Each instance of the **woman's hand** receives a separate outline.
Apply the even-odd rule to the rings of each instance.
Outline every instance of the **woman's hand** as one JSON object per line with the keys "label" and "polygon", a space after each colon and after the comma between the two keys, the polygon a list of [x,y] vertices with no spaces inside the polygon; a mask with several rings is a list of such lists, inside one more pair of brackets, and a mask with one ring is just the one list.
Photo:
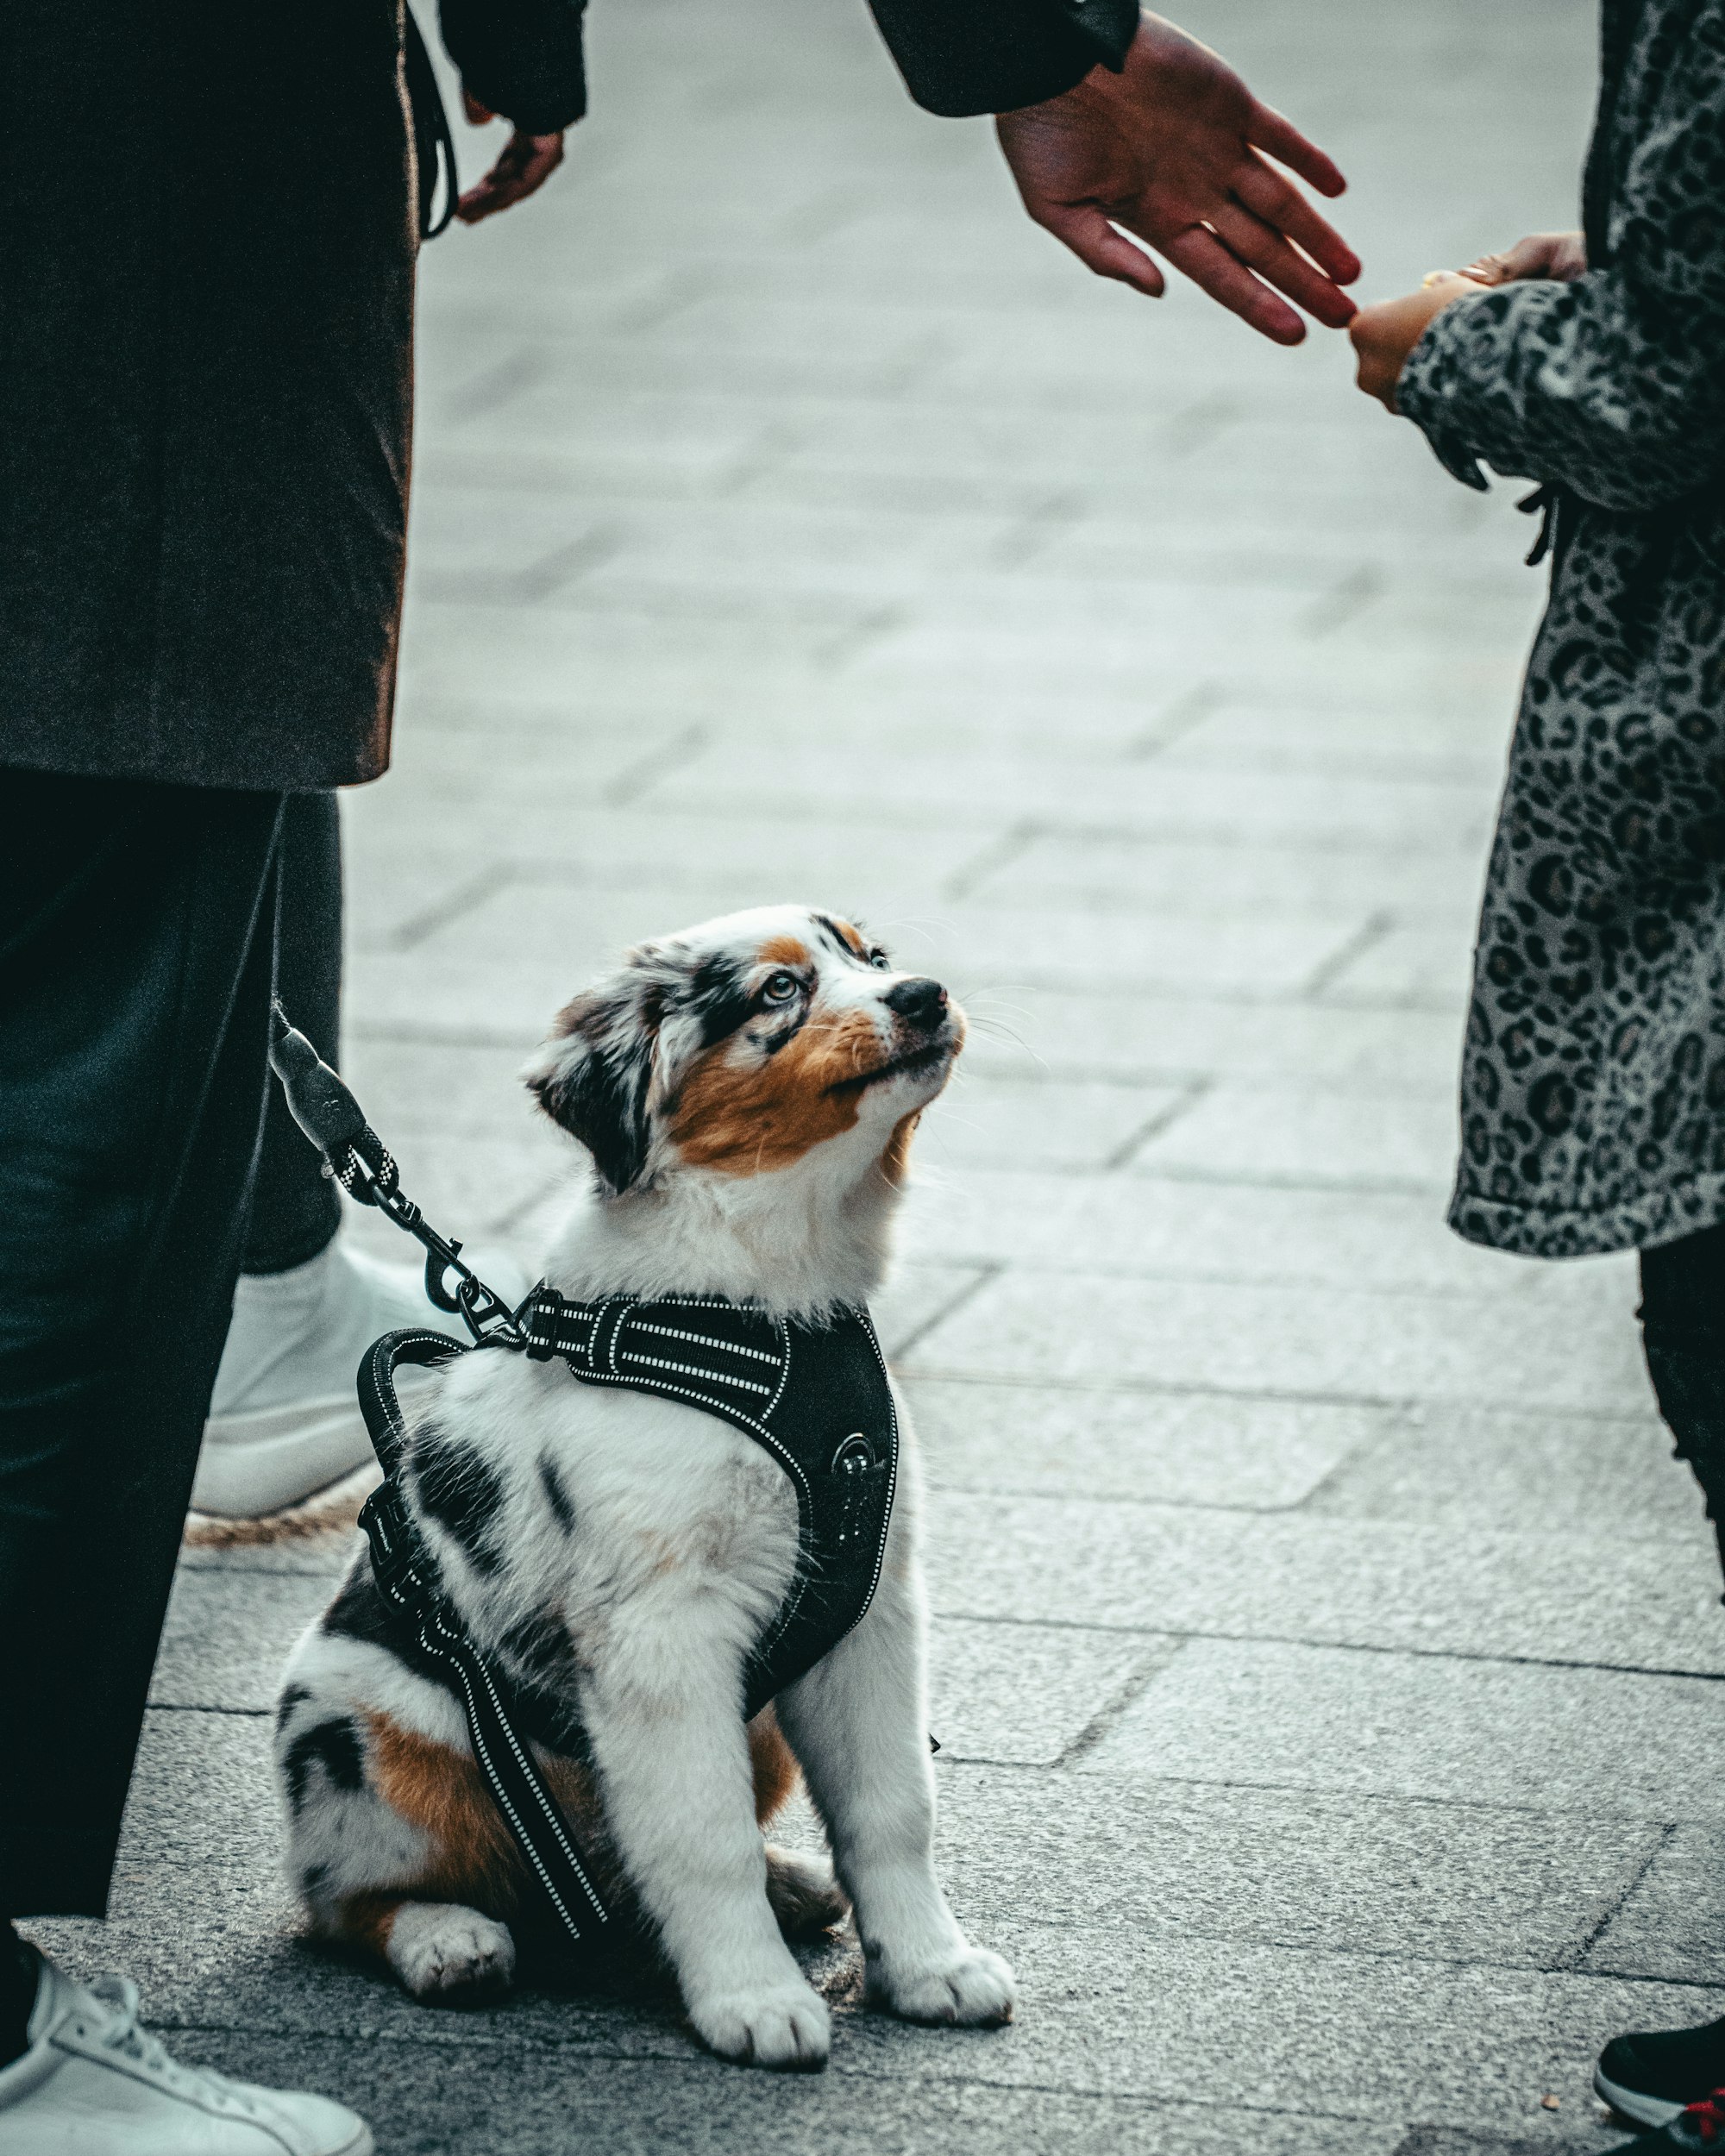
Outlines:
{"label": "woman's hand", "polygon": [[1482,256],[1461,273],[1488,287],[1527,279],[1549,279],[1572,283],[1587,273],[1585,235],[1579,231],[1528,235],[1504,253]]}
{"label": "woman's hand", "polygon": [[[455,215],[470,225],[515,204],[536,191],[564,159],[564,130],[541,135],[529,135],[515,129],[490,171],[460,197]],[[498,116],[463,89],[463,109],[470,124],[486,126]]]}
{"label": "woman's hand", "polygon": [[1157,16],[1145,13],[1120,76],[1099,66],[1072,90],[1039,104],[998,116],[997,134],[1029,215],[1071,249],[1095,273],[1157,298],[1165,287],[1158,266],[1126,233],[1157,249],[1214,298],[1274,342],[1295,345],[1306,333],[1299,315],[1276,295],[1279,291],[1323,323],[1339,328],[1352,317],[1353,304],[1340,287],[1358,273],[1358,258],[1279,166],[1285,166],[1324,196],[1339,196],[1346,183],[1333,162],[1279,114],[1262,104],[1220,57]]}
{"label": "woman's hand", "polygon": [[1436,316],[1455,302],[1478,296],[1484,288],[1484,281],[1459,273],[1433,272],[1415,292],[1359,310],[1348,331],[1358,356],[1358,385],[1363,392],[1379,399],[1392,414],[1397,411],[1395,392],[1407,360]]}

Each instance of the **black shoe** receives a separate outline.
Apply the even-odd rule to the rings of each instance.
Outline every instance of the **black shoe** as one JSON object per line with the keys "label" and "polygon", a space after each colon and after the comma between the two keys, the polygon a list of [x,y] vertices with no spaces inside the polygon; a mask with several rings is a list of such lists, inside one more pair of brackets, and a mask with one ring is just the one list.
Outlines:
{"label": "black shoe", "polygon": [[[1633,2122],[1655,2128],[1666,2127],[1688,2107],[1716,2094],[1725,2084],[1725,2018],[1693,2029],[1630,2034],[1613,2039],[1603,2049],[1595,2067],[1594,2085],[1597,2093],[1611,2108]],[[1721,2140],[1721,2156],[1725,2156],[1725,2140]]]}
{"label": "black shoe", "polygon": [[1659,2131],[1621,2146],[1607,2156],[1721,2156],[1725,2150],[1725,2087],[1686,2107]]}

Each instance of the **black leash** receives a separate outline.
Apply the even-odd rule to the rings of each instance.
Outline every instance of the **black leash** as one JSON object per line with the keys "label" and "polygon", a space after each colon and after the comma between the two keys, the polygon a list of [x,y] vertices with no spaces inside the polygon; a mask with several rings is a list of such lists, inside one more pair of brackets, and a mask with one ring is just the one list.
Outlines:
{"label": "black leash", "polygon": [[[438,1308],[462,1318],[474,1341],[494,1340],[516,1348],[527,1345],[511,1308],[461,1259],[461,1242],[442,1238],[427,1223],[420,1208],[400,1191],[398,1164],[369,1125],[357,1100],[336,1071],[321,1061],[310,1040],[291,1026],[278,1000],[273,1006],[270,1060],[295,1122],[323,1155],[333,1176],[357,1202],[377,1208],[426,1249],[425,1286],[428,1299]],[[457,1282],[452,1293],[447,1284],[452,1274]]]}

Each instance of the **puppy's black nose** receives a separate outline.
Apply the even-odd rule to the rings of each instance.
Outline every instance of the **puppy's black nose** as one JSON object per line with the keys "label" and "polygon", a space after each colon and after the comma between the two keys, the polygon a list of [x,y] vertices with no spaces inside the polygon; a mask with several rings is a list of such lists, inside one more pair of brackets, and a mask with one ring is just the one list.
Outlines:
{"label": "puppy's black nose", "polygon": [[919,1028],[932,1029],[943,1020],[948,1004],[947,992],[940,983],[927,977],[914,977],[896,984],[883,998],[887,1006],[908,1023]]}

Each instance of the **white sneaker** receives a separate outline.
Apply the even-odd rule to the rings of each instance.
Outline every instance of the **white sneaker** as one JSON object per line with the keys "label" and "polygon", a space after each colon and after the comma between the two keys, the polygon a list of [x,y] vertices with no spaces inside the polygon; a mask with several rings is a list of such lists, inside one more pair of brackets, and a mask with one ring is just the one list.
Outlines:
{"label": "white sneaker", "polygon": [[137,2025],[138,1992],[132,1982],[105,1975],[88,1988],[73,1984],[45,1958],[40,1958],[40,1976],[26,2053],[0,2071],[0,2156],[373,2156],[373,2140],[363,2121],[343,2107],[317,2095],[273,2090],[180,2065]]}
{"label": "white sneaker", "polygon": [[[275,1275],[242,1275],[207,1422],[191,1500],[194,1510],[227,1517],[255,1517],[298,1502],[372,1458],[371,1446],[356,1401],[355,1374],[369,1344],[392,1329],[426,1325],[465,1339],[461,1319],[436,1309],[424,1294],[423,1268],[387,1266],[350,1247],[339,1233],[323,1252],[300,1267]],[[502,1251],[471,1253],[474,1269],[505,1299],[517,1303],[533,1282],[518,1263]]]}

